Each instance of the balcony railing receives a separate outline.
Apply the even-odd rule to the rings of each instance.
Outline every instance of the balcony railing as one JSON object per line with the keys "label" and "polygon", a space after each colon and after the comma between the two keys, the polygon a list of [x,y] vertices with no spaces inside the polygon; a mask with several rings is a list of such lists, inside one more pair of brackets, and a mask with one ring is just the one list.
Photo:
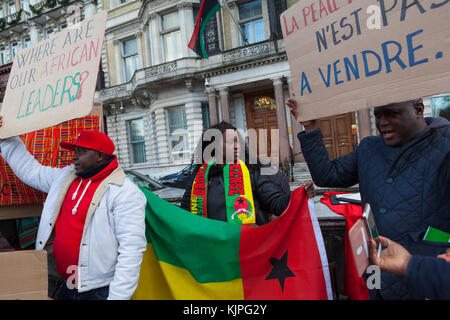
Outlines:
{"label": "balcony railing", "polygon": [[[238,64],[249,64],[249,63],[281,59],[286,60],[285,50],[276,51],[272,41],[268,40],[267,41],[236,48],[222,52],[213,56],[208,60],[200,59],[196,57],[186,57],[176,60],[136,70],[131,81],[100,90],[96,94],[96,98],[104,102],[128,97],[141,87],[153,83],[182,78],[186,75],[193,76],[193,75],[202,76],[221,72],[225,69],[236,66]],[[280,39],[278,46],[283,47]]]}
{"label": "balcony railing", "polygon": [[51,10],[59,7],[67,5],[74,2],[79,0],[45,0],[37,3],[33,5],[31,3],[29,6],[32,13],[36,16],[46,12],[47,10]]}
{"label": "balcony railing", "polygon": [[44,9],[46,5],[47,1],[41,1],[34,5],[29,5],[31,11],[35,14],[41,14]]}
{"label": "balcony railing", "polygon": [[3,18],[0,18],[0,30],[3,30],[13,26],[20,22],[24,21],[23,15],[24,17],[24,13],[28,18],[30,14],[22,9],[20,9],[20,10],[14,13]]}

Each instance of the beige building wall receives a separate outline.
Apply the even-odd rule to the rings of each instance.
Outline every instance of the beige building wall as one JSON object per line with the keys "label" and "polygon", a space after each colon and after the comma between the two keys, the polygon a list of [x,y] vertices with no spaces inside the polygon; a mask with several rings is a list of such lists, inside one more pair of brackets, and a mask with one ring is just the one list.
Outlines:
{"label": "beige building wall", "polygon": [[290,7],[299,1],[300,0],[287,0],[287,7],[289,8]]}
{"label": "beige building wall", "polygon": [[[110,87],[118,85],[122,83],[121,79],[121,75],[123,67],[120,64],[118,56],[121,51],[120,45],[124,35],[120,35],[120,29],[114,31],[109,33],[108,23],[105,38],[107,61],[107,68],[103,68],[108,72],[109,84]],[[115,0],[102,0],[103,8],[108,14],[108,22],[112,22],[116,25],[123,25],[126,29],[130,24],[137,23],[135,19],[130,20],[128,15],[134,11],[137,17],[140,8],[143,4],[141,0],[130,0],[124,4],[114,6]],[[140,62],[139,69],[147,67],[147,46],[145,42],[145,32],[143,32],[143,27],[141,22],[135,30],[134,34],[139,42],[138,44],[139,64]],[[126,32],[126,38],[130,32]]]}
{"label": "beige building wall", "polygon": [[118,6],[112,7],[111,6],[114,0],[103,0],[103,6],[106,11],[108,11],[108,18],[116,17],[129,12],[142,6],[142,1],[138,0],[130,1],[124,4]]}

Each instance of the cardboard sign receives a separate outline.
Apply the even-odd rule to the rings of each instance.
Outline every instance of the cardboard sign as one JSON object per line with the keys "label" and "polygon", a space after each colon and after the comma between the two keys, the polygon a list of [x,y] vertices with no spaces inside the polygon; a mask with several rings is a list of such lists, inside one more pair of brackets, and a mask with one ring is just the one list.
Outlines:
{"label": "cardboard sign", "polygon": [[301,0],[280,16],[291,72],[293,88],[298,102],[297,119],[303,121],[399,102],[411,100],[431,95],[450,91],[450,0]]}
{"label": "cardboard sign", "polygon": [[0,252],[0,300],[48,300],[48,283],[47,254],[45,250],[25,250],[24,251],[4,252]]}
{"label": "cardboard sign", "polygon": [[40,42],[28,48],[22,49],[15,55],[1,111],[4,118],[4,124],[0,131],[0,138],[15,136],[53,126],[65,121],[86,116],[91,112],[93,99],[97,80],[107,16],[106,12],[103,11],[81,22],[68,27],[51,38]]}

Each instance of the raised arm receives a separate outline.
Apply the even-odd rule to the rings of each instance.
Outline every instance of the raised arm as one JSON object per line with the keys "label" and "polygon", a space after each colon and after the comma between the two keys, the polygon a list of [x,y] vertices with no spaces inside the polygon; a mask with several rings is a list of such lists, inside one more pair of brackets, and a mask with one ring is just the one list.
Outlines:
{"label": "raised arm", "polygon": [[[356,150],[345,156],[330,161],[328,153],[322,138],[322,134],[317,120],[313,120],[300,123],[304,126],[305,131],[298,134],[298,138],[300,142],[303,154],[314,182],[317,186],[324,187],[348,187],[358,183],[358,169],[357,152]],[[297,104],[296,99],[289,98],[286,103],[295,117]]]}

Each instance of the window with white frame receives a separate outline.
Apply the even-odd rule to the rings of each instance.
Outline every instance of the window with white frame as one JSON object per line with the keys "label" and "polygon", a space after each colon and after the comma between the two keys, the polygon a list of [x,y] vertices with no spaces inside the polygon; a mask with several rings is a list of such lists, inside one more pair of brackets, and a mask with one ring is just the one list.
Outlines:
{"label": "window with white frame", "polygon": [[45,31],[45,35],[47,39],[52,37],[55,34],[55,30],[52,28],[47,28]]}
{"label": "window with white frame", "polygon": [[132,164],[146,163],[146,158],[145,139],[144,122],[142,118],[131,120],[130,119],[127,123],[129,140],[130,144],[131,151],[131,155],[130,159]]}
{"label": "window with white frame", "polygon": [[31,46],[32,45],[30,36],[25,36],[23,39],[23,47],[26,48]]}
{"label": "window with white frame", "polygon": [[122,57],[124,72],[124,78],[125,82],[129,82],[138,68],[138,54],[137,39],[133,38],[128,40],[122,41]]}
{"label": "window with white frame", "polygon": [[131,0],[112,0],[111,3],[111,8],[113,8],[121,5],[126,3],[130,1]]}
{"label": "window with white frame", "polygon": [[14,58],[19,49],[19,45],[17,41],[13,41],[12,43],[11,41],[11,46],[12,58]]}
{"label": "window with white frame", "polygon": [[[264,22],[262,12],[262,7],[261,0],[255,0],[247,2],[238,5],[239,13],[239,23],[248,41],[248,44],[259,42],[265,40],[264,26]],[[245,41],[241,34],[241,45],[246,45]]]}
{"label": "window with white frame", "polygon": [[182,51],[181,34],[179,20],[179,15],[178,11],[170,13],[161,16],[162,22],[162,30],[161,34],[163,39],[165,60],[166,62],[175,60],[182,57]]}
{"label": "window with white frame", "polygon": [[21,0],[21,8],[27,12],[30,12],[29,1],[30,0]]}
{"label": "window with white frame", "polygon": [[166,109],[166,114],[168,129],[169,139],[169,143],[172,160],[175,161],[185,160],[189,158],[190,152],[188,144],[188,134],[185,107],[172,107]]}
{"label": "window with white frame", "polygon": [[1,65],[3,65],[7,63],[8,63],[8,51],[6,47],[0,47],[0,59]]}
{"label": "window with white frame", "polygon": [[15,1],[11,1],[7,3],[8,11],[8,15],[12,15],[12,14],[16,13],[16,8]]}

